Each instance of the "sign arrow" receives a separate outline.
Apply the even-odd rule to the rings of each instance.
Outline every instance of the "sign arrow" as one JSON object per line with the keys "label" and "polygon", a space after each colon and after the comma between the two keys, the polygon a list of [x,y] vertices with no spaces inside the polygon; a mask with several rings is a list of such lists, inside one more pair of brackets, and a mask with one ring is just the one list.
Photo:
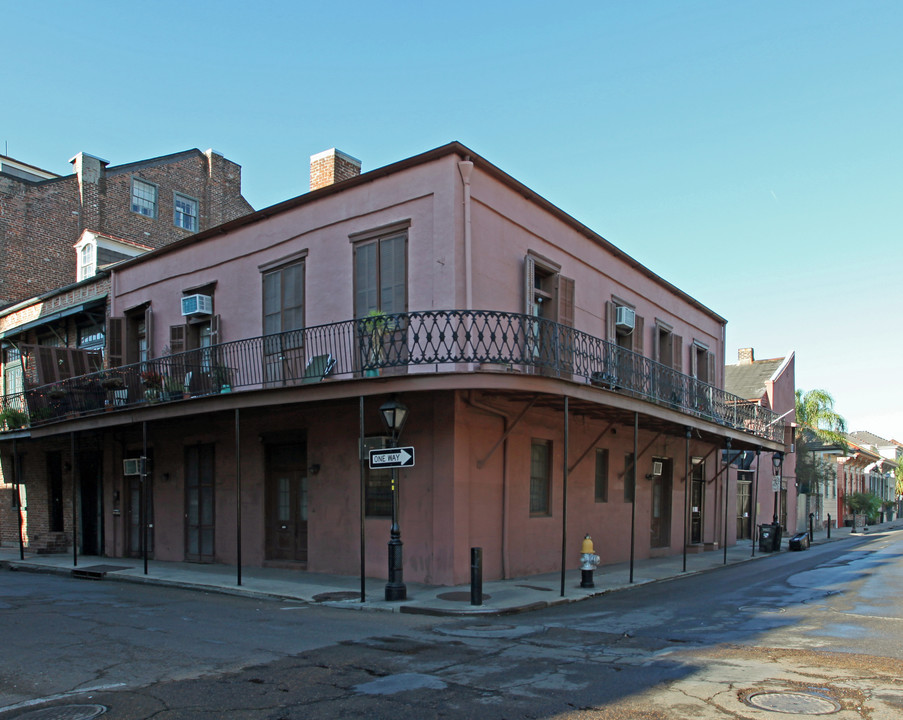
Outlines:
{"label": "sign arrow", "polygon": [[374,449],[369,451],[369,465],[370,469],[387,468],[412,467],[415,463],[414,447],[407,447],[386,449]]}

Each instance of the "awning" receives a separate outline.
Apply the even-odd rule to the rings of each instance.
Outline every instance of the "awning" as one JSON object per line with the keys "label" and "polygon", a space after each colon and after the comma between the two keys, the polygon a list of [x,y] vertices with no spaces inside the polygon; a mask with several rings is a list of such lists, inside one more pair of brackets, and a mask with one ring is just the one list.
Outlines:
{"label": "awning", "polygon": [[86,312],[96,306],[103,306],[106,301],[106,295],[99,297],[95,297],[90,300],[80,304],[67,307],[56,312],[44,315],[32,321],[15,327],[0,333],[0,339],[17,336],[24,332],[56,321],[79,313]]}

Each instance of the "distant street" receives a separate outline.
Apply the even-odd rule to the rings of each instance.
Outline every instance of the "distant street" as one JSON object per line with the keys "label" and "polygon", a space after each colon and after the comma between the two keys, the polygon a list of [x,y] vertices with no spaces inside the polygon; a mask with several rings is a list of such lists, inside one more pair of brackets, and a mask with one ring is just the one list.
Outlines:
{"label": "distant street", "polygon": [[157,719],[229,718],[263,720],[327,718],[559,718],[645,720],[807,717],[824,714],[837,719],[898,720],[903,712],[903,532],[815,546],[704,574],[641,587],[543,611],[502,617],[440,618],[334,609],[106,581],[96,582],[10,571],[0,573],[0,720],[19,717],[49,705],[102,705],[109,708],[102,718]]}

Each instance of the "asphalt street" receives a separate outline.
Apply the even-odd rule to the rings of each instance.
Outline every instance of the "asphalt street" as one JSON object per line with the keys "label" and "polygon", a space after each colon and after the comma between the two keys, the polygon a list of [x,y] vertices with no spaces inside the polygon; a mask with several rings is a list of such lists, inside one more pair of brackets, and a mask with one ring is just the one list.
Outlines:
{"label": "asphalt street", "polygon": [[275,720],[301,718],[525,718],[636,719],[830,717],[842,720],[898,720],[903,714],[903,651],[899,642],[903,625],[903,533],[891,532],[775,556],[702,574],[614,592],[581,602],[507,617],[443,618],[352,611],[144,586],[84,581],[4,571],[0,581],[0,628],[5,642],[0,664],[0,719],[21,718],[41,708],[102,706],[105,718],[238,718]]}

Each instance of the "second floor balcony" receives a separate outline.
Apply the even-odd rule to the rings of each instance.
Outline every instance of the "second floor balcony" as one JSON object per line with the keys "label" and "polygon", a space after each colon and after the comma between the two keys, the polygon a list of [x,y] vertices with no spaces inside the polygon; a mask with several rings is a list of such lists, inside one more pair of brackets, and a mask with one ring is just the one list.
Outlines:
{"label": "second floor balcony", "polygon": [[601,393],[620,393],[773,442],[783,442],[783,425],[778,414],[619,346],[564,325],[523,314],[489,311],[448,310],[377,315],[204,347],[27,388],[24,392],[2,397],[0,408],[0,430],[37,426],[91,414],[117,411],[155,403],[176,403],[214,394],[299,386],[329,380],[361,380],[382,375],[394,377],[430,373],[465,373],[500,371],[535,375],[594,386]]}

